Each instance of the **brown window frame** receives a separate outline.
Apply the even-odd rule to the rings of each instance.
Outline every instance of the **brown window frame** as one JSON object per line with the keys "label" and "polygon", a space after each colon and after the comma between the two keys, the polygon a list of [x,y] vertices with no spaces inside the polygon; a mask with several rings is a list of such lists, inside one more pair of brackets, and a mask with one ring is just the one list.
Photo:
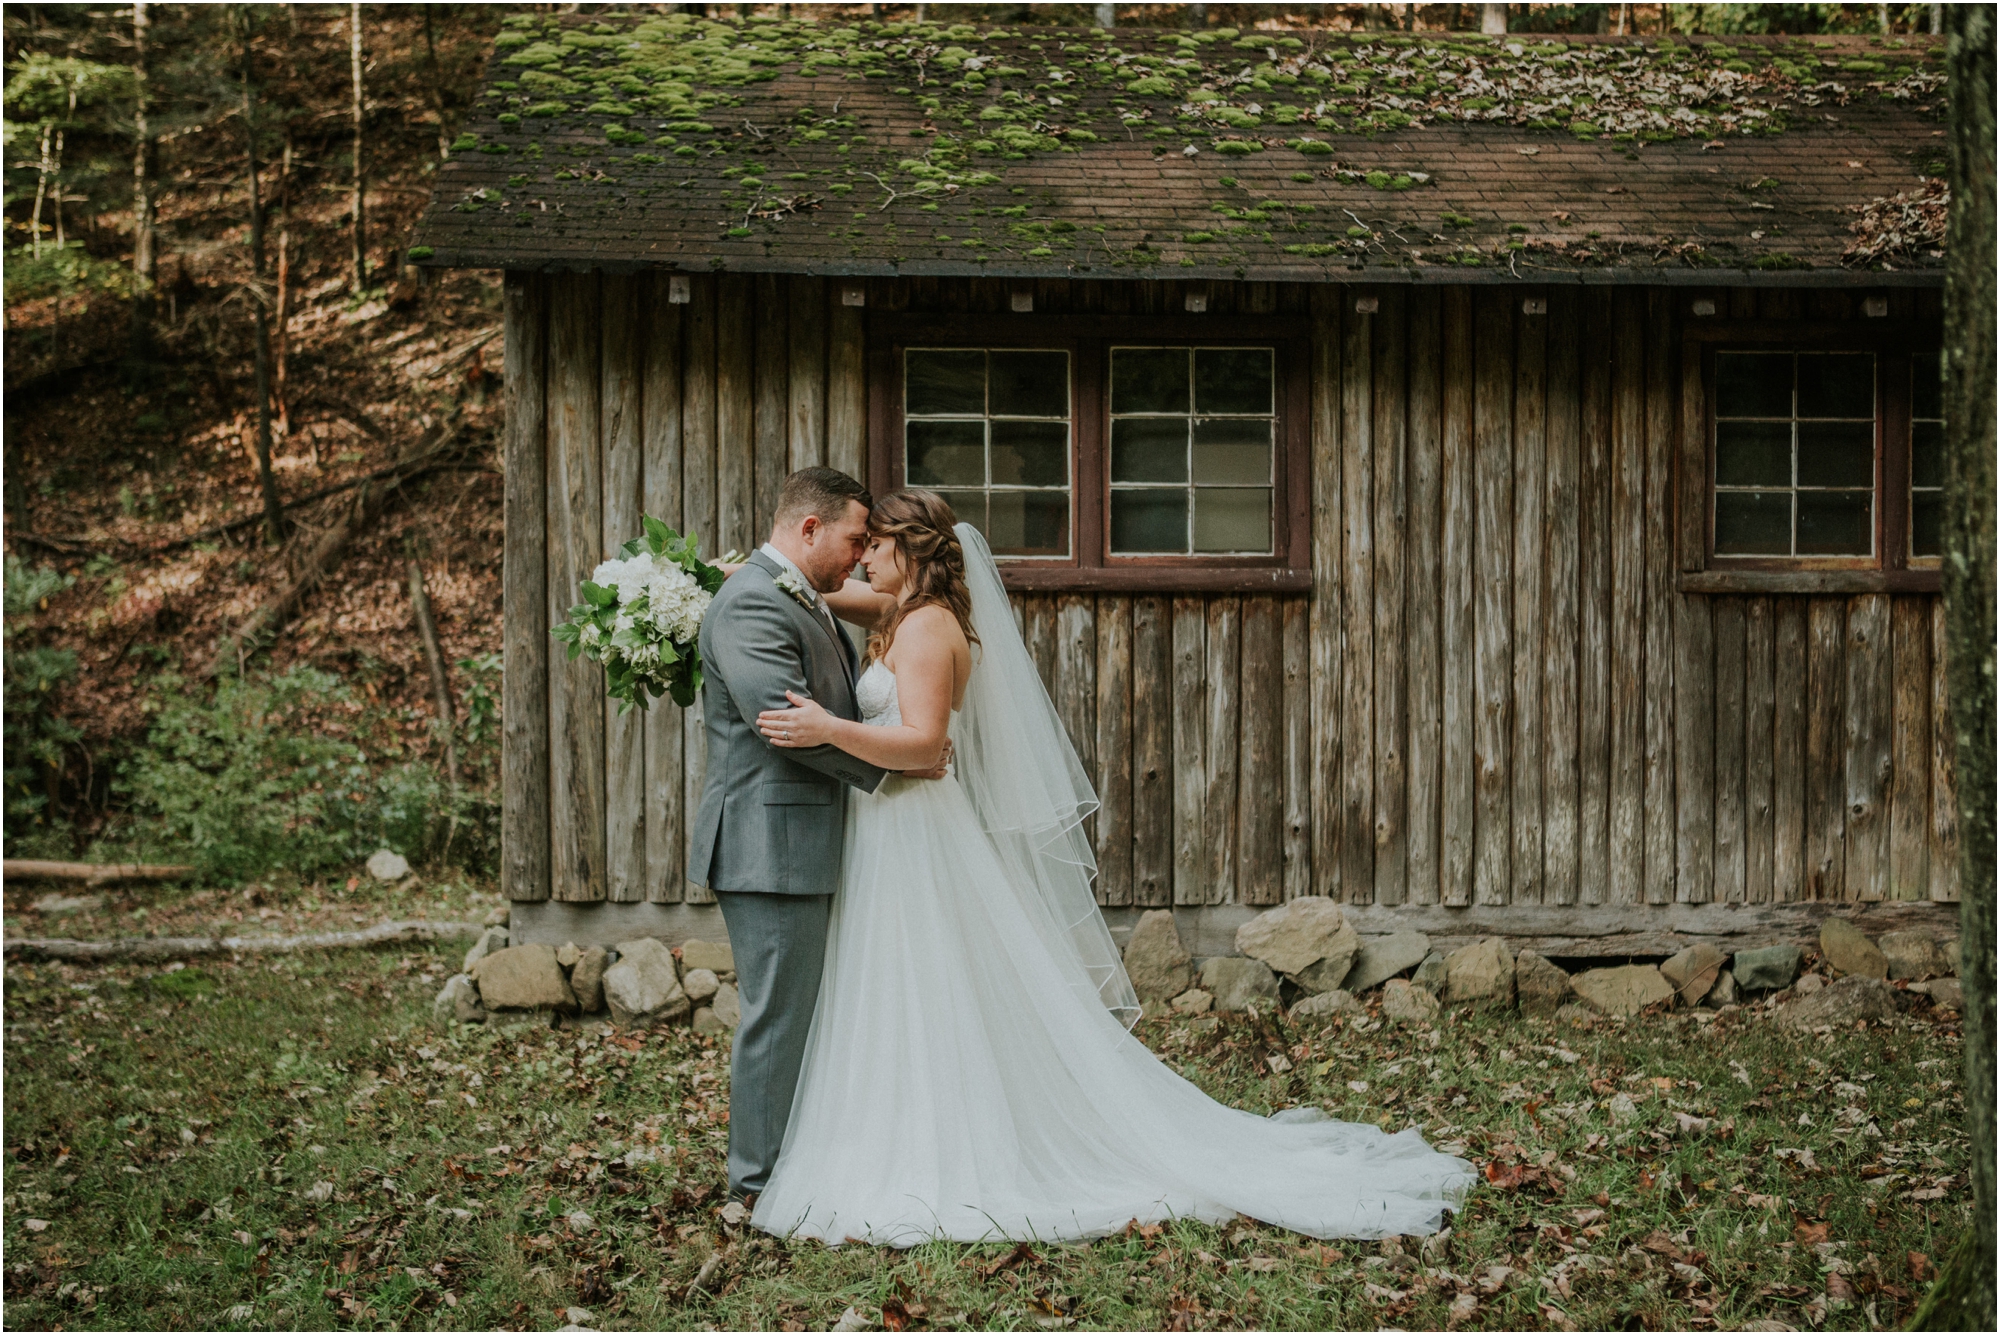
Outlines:
{"label": "brown window frame", "polygon": [[[1071,545],[1068,557],[1000,558],[1004,584],[1017,591],[1200,592],[1295,592],[1310,589],[1311,333],[1308,321],[1287,317],[1142,317],[1023,313],[1015,314],[913,315],[883,312],[869,319],[869,484],[879,494],[904,485],[902,367],[906,348],[929,346],[1048,348],[1069,351],[1071,371]],[[1109,552],[1108,401],[1106,384],[1111,346],[1268,346],[1274,348],[1274,369],[1273,554],[1261,556],[1114,556]]]}
{"label": "brown window frame", "polygon": [[[1942,589],[1938,558],[1909,555],[1911,398],[1910,371],[1913,355],[1939,351],[1940,330],[1913,321],[1858,322],[1706,321],[1685,327],[1684,363],[1695,393],[1683,420],[1683,475],[1679,498],[1682,557],[1679,588],[1687,593],[1931,593]],[[1876,358],[1876,468],[1874,480],[1874,555],[1866,557],[1720,556],[1714,550],[1715,443],[1715,354],[1731,352],[1868,352]]]}

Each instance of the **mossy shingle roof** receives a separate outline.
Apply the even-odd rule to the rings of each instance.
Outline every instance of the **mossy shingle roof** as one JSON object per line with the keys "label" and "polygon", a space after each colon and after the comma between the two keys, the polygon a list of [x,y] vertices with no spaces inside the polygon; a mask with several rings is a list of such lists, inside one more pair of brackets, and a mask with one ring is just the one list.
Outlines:
{"label": "mossy shingle roof", "polygon": [[500,35],[484,99],[442,170],[411,259],[438,266],[783,271],[854,274],[1418,280],[1579,276],[1638,282],[1866,268],[1869,282],[1936,281],[1942,257],[1926,240],[1843,265],[1858,209],[1944,172],[1942,48],[1928,39],[1768,38],[1713,41],[1209,31],[714,21],[616,14],[515,18]]}

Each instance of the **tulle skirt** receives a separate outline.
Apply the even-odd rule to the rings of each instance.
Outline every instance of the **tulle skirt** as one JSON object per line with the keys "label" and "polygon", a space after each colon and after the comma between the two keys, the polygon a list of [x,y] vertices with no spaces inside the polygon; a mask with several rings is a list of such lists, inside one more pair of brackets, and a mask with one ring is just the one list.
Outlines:
{"label": "tulle skirt", "polygon": [[841,883],[833,907],[822,987],[781,1155],[752,1219],[772,1233],[903,1247],[932,1240],[1079,1240],[1177,1217],[1221,1222],[1240,1214],[1312,1236],[1366,1238],[1433,1232],[1476,1180],[1467,1161],[1431,1150],[1414,1128],[1390,1136],[1371,1124],[1275,1122],[1218,1104],[1163,1063],[1106,1010],[1059,921],[1003,868],[956,779],[921,781],[890,777],[876,794],[850,797]]}

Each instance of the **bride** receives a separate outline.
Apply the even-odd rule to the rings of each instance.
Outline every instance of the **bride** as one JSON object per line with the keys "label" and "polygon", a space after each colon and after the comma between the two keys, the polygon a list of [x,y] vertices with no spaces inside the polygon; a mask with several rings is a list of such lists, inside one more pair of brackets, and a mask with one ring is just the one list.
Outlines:
{"label": "bride", "polygon": [[804,696],[758,720],[774,747],[832,745],[893,772],[932,765],[950,742],[955,774],[937,782],[889,777],[874,795],[853,795],[818,1004],[782,1151],[751,1222],[770,1233],[906,1247],[928,1240],[1083,1239],[1180,1216],[1218,1223],[1239,1214],[1313,1236],[1362,1238],[1433,1232],[1475,1180],[1469,1163],[1430,1149],[1413,1128],[1391,1136],[1368,1124],[1272,1121],[1215,1103],[1127,1033],[1139,1006],[1089,887],[1095,865],[1081,826],[1096,798],[1022,642],[986,541],[935,493],[911,488],[883,496],[871,512],[865,583],[851,579],[827,600],[845,621],[874,625],[856,692],[862,721],[838,719]]}

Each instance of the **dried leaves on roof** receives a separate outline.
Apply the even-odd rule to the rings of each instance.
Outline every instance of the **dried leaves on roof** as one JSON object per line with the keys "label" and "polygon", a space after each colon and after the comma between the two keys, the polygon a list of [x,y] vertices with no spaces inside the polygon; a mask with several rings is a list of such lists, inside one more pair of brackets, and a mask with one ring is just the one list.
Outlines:
{"label": "dried leaves on roof", "polygon": [[1851,265],[1879,264],[1882,268],[1893,268],[1888,260],[1914,258],[1922,251],[1930,259],[1941,258],[1945,239],[1950,197],[1949,184],[1940,178],[1924,178],[1917,187],[1848,207],[1862,216],[1850,226],[1856,240],[1843,252],[1843,261]]}

